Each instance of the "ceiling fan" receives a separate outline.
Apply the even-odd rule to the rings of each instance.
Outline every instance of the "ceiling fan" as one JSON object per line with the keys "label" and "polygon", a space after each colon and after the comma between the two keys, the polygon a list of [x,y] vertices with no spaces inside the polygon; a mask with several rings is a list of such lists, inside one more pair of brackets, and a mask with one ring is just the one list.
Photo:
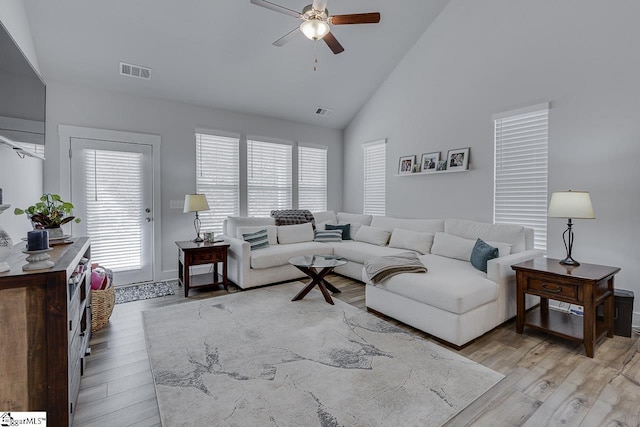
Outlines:
{"label": "ceiling fan", "polygon": [[298,29],[308,38],[312,40],[317,40],[322,39],[332,51],[335,55],[344,51],[343,47],[337,40],[330,30],[330,25],[362,24],[377,23],[380,21],[380,12],[339,15],[330,16],[326,6],[328,0],[313,0],[312,4],[308,5],[300,12],[281,6],[266,0],[250,0],[251,3],[262,7],[300,19],[303,21],[299,27],[297,27],[273,43],[273,45],[279,47],[284,45],[296,35]]}

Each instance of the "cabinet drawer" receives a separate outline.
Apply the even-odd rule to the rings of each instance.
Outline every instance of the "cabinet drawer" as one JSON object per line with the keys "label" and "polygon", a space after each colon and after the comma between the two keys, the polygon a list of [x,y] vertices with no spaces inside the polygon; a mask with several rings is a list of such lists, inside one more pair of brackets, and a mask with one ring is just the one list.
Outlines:
{"label": "cabinet drawer", "polygon": [[560,283],[549,280],[533,279],[534,278],[527,280],[527,293],[530,293],[547,298],[564,300],[569,299],[578,302],[578,289],[576,285],[573,285],[564,283]]}
{"label": "cabinet drawer", "polygon": [[204,251],[197,251],[192,254],[192,264],[199,263],[222,262],[224,259],[223,253],[221,253],[218,251],[214,252]]}

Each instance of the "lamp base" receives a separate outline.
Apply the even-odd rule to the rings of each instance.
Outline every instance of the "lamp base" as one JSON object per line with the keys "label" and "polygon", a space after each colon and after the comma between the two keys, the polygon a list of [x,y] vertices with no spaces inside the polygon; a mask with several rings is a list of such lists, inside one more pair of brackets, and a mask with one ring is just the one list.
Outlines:
{"label": "lamp base", "polygon": [[192,240],[191,241],[195,243],[200,243],[204,241],[204,239],[199,236],[198,237]]}
{"label": "lamp base", "polygon": [[563,265],[575,266],[579,266],[580,264],[578,261],[574,260],[571,256],[567,256],[566,258],[558,262]]}

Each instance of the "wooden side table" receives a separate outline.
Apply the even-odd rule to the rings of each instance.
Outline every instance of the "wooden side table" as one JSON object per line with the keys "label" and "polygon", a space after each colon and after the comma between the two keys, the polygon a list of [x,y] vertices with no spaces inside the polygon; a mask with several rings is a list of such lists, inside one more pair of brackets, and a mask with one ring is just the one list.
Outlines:
{"label": "wooden side table", "polygon": [[[522,334],[524,326],[544,331],[563,338],[583,342],[587,356],[594,357],[595,342],[605,334],[609,337],[614,336],[614,276],[621,268],[582,263],[578,266],[559,265],[559,260],[547,258],[539,258],[515,265],[511,268],[516,271],[517,287],[517,308],[516,331]],[[582,317],[555,310],[549,310],[549,299],[583,306],[584,312]],[[525,294],[540,296],[540,307],[526,312],[525,305]],[[596,317],[596,307],[604,304],[603,318]]]}
{"label": "wooden side table", "polygon": [[[179,249],[178,254],[178,269],[179,281],[184,287],[185,297],[188,297],[189,289],[198,287],[209,287],[223,285],[228,293],[227,264],[227,250],[230,245],[224,242],[216,243],[205,243],[207,242],[196,243],[189,241],[179,241],[175,242]],[[205,264],[213,264],[213,275],[209,274],[190,275],[190,266]],[[218,263],[222,263],[222,274],[218,274]]]}

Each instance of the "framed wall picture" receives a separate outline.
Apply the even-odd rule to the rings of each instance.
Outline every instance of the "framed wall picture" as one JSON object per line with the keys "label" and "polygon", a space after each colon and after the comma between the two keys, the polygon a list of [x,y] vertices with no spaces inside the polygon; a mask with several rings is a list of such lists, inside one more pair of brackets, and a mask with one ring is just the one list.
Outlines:
{"label": "framed wall picture", "polygon": [[443,171],[447,169],[447,160],[442,160],[444,161],[439,161],[436,167],[436,170],[439,171]]}
{"label": "framed wall picture", "polygon": [[448,151],[447,156],[447,170],[468,170],[470,148],[468,146],[467,148],[463,148],[451,150]]}
{"label": "framed wall picture", "polygon": [[435,171],[440,160],[440,152],[436,152],[432,153],[428,153],[422,154],[421,159],[421,163],[420,161],[422,171]]}
{"label": "framed wall picture", "polygon": [[416,160],[416,156],[414,155],[411,155],[407,156],[400,157],[398,174],[402,175],[407,174],[411,174],[414,168],[414,167]]}

